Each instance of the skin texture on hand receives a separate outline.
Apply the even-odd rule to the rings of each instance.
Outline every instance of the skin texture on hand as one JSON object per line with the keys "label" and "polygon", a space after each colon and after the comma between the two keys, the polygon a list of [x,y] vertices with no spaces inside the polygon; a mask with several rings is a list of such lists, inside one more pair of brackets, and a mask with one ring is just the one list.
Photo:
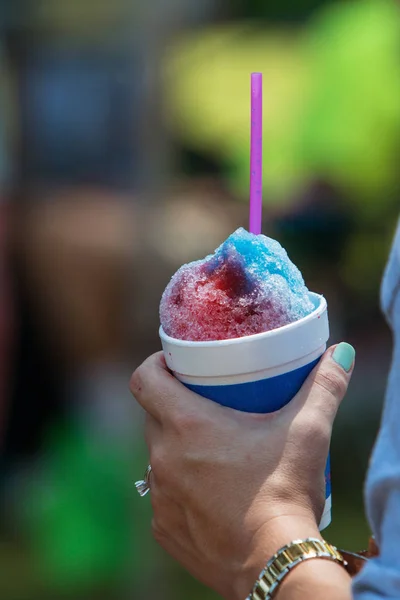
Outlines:
{"label": "skin texture on hand", "polygon": [[[146,437],[152,468],[150,495],[154,513],[153,534],[161,546],[197,578],[225,598],[242,600],[247,596],[266,562],[280,547],[294,539],[319,536],[317,524],[322,514],[325,497],[324,469],[328,453],[333,422],[338,408],[347,389],[353,366],[347,372],[332,356],[334,349],[330,348],[312,372],[295,398],[280,411],[265,415],[246,413],[223,407],[186,389],[167,369],[162,353],[150,356],[132,376],[131,391],[147,413]],[[298,575],[294,573],[287,577],[296,583]],[[302,565],[294,570],[300,572]]]}
{"label": "skin texture on hand", "polygon": [[303,563],[294,569],[283,581],[274,600],[351,600],[352,596],[351,591],[351,579],[344,568],[333,562],[320,559],[315,559]]}

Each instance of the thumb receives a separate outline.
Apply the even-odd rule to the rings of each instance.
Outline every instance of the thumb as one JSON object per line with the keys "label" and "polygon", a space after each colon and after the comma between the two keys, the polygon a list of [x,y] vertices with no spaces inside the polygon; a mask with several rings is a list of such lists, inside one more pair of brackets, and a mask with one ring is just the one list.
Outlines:
{"label": "thumb", "polygon": [[355,349],[349,343],[343,342],[328,349],[323,356],[318,364],[309,375],[302,387],[291,403],[295,411],[304,410],[308,412],[312,412],[318,416],[325,415],[332,425],[338,409],[348,387],[354,367],[355,355]]}

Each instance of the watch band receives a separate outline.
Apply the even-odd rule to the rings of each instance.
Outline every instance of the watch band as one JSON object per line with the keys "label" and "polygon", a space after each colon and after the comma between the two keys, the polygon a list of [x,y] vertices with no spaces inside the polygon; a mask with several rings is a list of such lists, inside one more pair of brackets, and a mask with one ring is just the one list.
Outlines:
{"label": "watch band", "polygon": [[305,540],[296,540],[283,547],[270,559],[261,573],[252,591],[246,600],[270,600],[285,577],[292,569],[302,562],[315,558],[320,558],[330,560],[345,566],[345,561],[339,551],[335,547],[323,540],[316,538],[309,538]]}

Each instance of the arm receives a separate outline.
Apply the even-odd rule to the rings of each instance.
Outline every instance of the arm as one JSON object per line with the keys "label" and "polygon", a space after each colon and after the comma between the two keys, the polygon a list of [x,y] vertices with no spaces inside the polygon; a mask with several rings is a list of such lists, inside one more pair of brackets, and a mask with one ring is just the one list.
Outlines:
{"label": "arm", "polygon": [[354,580],[353,591],[356,600],[373,600],[377,598],[400,599],[400,263],[400,225],[399,225],[383,281],[381,295],[383,308],[394,335],[394,348],[391,372],[389,377],[384,410],[380,429],[370,463],[365,492],[368,518],[381,555],[369,561],[358,577]]}
{"label": "arm", "polygon": [[[333,421],[349,382],[353,366],[354,352],[348,345],[340,345],[341,351],[351,351],[342,367],[335,349],[328,350],[294,399],[278,412],[264,415],[244,413],[225,408],[188,390],[169,373],[161,353],[150,358],[136,371],[131,380],[131,391],[147,412],[146,437],[152,468],[150,495],[154,512],[153,534],[161,546],[197,578],[228,600],[245,600],[268,559],[280,548],[293,540],[319,536],[318,523],[324,507],[324,469],[328,453]],[[314,558],[307,564],[298,565],[286,578],[276,596],[278,600],[346,600],[350,597],[348,576],[342,567]]]}
{"label": "arm", "polygon": [[[312,559],[297,566],[287,575],[278,589],[274,600],[351,600],[351,580],[345,569],[336,563],[321,559]],[[279,519],[271,523],[260,543],[259,550],[254,552],[254,558],[258,553],[261,569],[244,574],[235,586],[235,595],[230,598],[237,600],[244,600],[257,579],[268,558],[274,554],[277,550],[295,539],[305,539],[311,537],[322,539],[315,521],[302,519],[291,520]]]}
{"label": "arm", "polygon": [[281,589],[276,596],[276,600],[349,600],[352,598],[350,582],[350,577],[342,567],[333,563],[321,560],[306,562],[300,568],[293,571],[282,584]]}
{"label": "arm", "polygon": [[389,599],[398,599],[400,595],[400,479],[400,434],[399,430],[400,416],[400,357],[398,353],[394,357],[393,365],[382,423],[370,465],[366,488],[366,502],[369,519],[379,547],[379,556],[369,561],[354,582],[353,592],[357,600],[374,600],[381,597]]}

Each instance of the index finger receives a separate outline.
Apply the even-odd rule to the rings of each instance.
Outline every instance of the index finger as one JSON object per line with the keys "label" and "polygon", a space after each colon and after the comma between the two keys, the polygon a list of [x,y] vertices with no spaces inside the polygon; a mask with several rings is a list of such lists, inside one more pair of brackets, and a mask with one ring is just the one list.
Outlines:
{"label": "index finger", "polygon": [[173,376],[166,366],[164,356],[162,352],[158,352],[145,360],[132,375],[130,383],[130,390],[143,409],[161,423],[178,412],[186,412],[195,404],[197,411],[201,403],[201,410],[204,410],[206,405],[215,404],[210,401],[200,396],[189,390]]}

